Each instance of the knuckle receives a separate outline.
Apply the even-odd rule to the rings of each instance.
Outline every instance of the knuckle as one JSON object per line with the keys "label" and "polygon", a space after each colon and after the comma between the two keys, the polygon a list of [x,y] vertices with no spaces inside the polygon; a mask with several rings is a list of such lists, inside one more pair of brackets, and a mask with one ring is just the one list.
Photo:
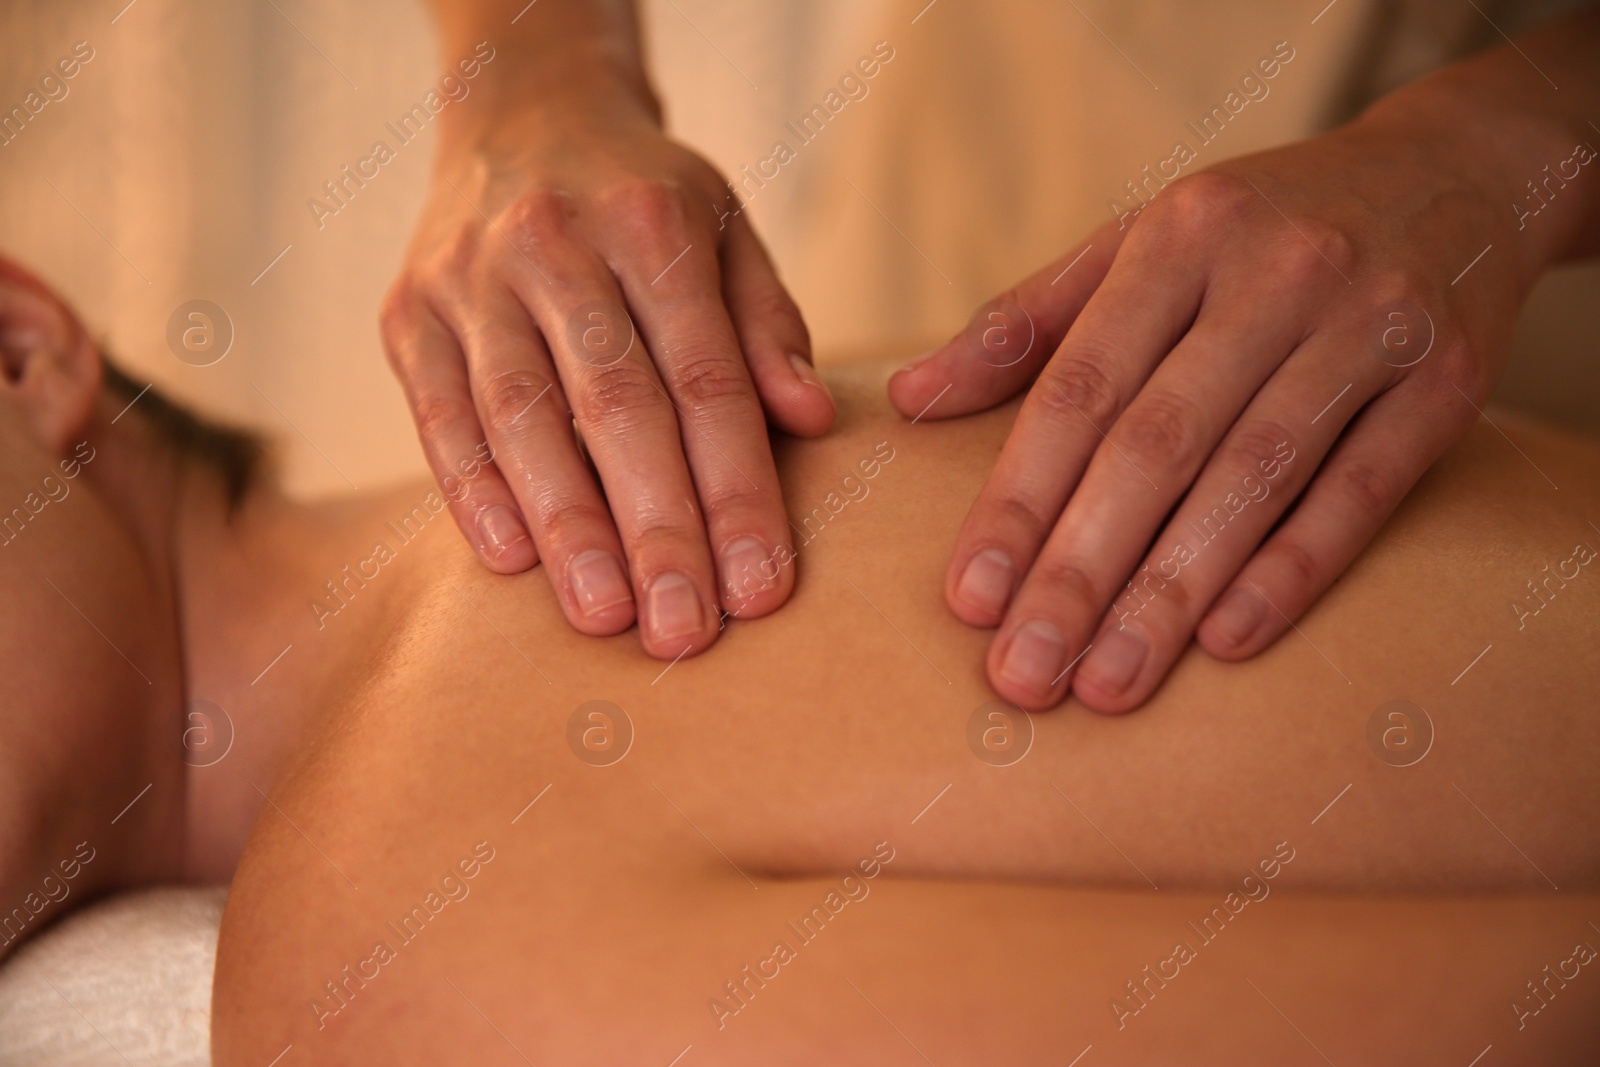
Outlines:
{"label": "knuckle", "polygon": [[754,400],[754,388],[742,363],[733,356],[706,356],[686,361],[676,369],[671,378],[671,386],[674,393],[696,406],[715,404],[729,400]]}
{"label": "knuckle", "polygon": [[1086,418],[1097,428],[1104,427],[1115,415],[1120,407],[1118,391],[1104,368],[1104,360],[1080,356],[1055,360],[1050,363],[1041,377],[1041,388],[1034,390],[1048,409],[1064,417]]}
{"label": "knuckle", "polygon": [[1345,227],[1331,223],[1308,219],[1301,223],[1320,253],[1318,258],[1327,260],[1341,272],[1347,275],[1353,273],[1357,265],[1358,253],[1356,241]]}
{"label": "knuckle", "polygon": [[747,302],[745,313],[750,322],[767,324],[797,331],[802,343],[809,344],[809,334],[802,313],[788,292],[780,284],[764,288]]}
{"label": "knuckle", "polygon": [[463,225],[454,229],[439,246],[430,272],[435,278],[446,279],[465,276],[469,273],[476,261],[480,244],[478,231],[470,225]]}
{"label": "knuckle", "polygon": [[643,235],[656,238],[667,237],[676,238],[687,231],[688,208],[684,191],[675,183],[660,179],[634,176],[617,183],[600,193],[598,199],[608,213],[631,224],[632,228]]}
{"label": "knuckle", "polygon": [[523,193],[505,210],[502,220],[503,229],[514,237],[519,248],[533,248],[542,246],[562,238],[568,230],[573,213],[570,195],[553,189],[537,188]]}
{"label": "knuckle", "polygon": [[975,310],[974,317],[984,316],[988,312],[998,309],[1016,307],[1021,308],[1021,303],[1017,287],[1013,286],[997,294],[986,301]]}
{"label": "knuckle", "polygon": [[1354,264],[1354,245],[1343,229],[1317,218],[1298,218],[1281,227],[1274,268],[1280,277],[1295,287],[1323,283],[1340,273],[1348,275]]}
{"label": "knuckle", "polygon": [[1185,575],[1181,571],[1169,577],[1161,571],[1163,561],[1158,561],[1154,567],[1148,561],[1131,578],[1120,594],[1123,604],[1131,599],[1141,613],[1145,607],[1155,606],[1157,617],[1167,615],[1176,618],[1189,618],[1193,604],[1193,596],[1185,583]]}
{"label": "knuckle", "polygon": [[741,477],[713,479],[700,493],[704,508],[709,513],[717,513],[735,527],[750,525],[748,521],[764,514],[772,505],[770,494],[754,486]]}
{"label": "knuckle", "polygon": [[413,406],[413,414],[420,438],[425,441],[442,439],[449,430],[459,424],[472,418],[473,410],[466,398],[436,393],[430,393],[418,397]]}
{"label": "knuckle", "polygon": [[479,387],[479,400],[484,417],[491,427],[499,431],[516,430],[524,421],[524,417],[529,410],[552,386],[550,379],[536,371],[523,369],[500,371],[485,379]]}
{"label": "knuckle", "polygon": [[1156,204],[1165,203],[1158,217],[1163,221],[1162,229],[1169,228],[1183,234],[1212,234],[1220,228],[1239,222],[1256,209],[1259,196],[1247,181],[1229,174],[1213,171],[1204,171],[1179,179],[1157,199]]}
{"label": "knuckle", "polygon": [[1320,588],[1323,569],[1314,555],[1296,539],[1284,537],[1276,540],[1264,552],[1272,557],[1280,567],[1287,571],[1294,586],[1303,593]]}
{"label": "knuckle", "polygon": [[1394,305],[1412,303],[1425,307],[1426,294],[1425,287],[1412,271],[1385,265],[1374,270],[1367,286],[1373,296],[1373,314],[1379,316],[1391,310]]}
{"label": "knuckle", "polygon": [[1372,296],[1366,309],[1368,340],[1372,352],[1388,370],[1387,383],[1392,384],[1415,373],[1432,373],[1442,365],[1449,367],[1457,353],[1448,309],[1437,302],[1432,289],[1407,270],[1384,269],[1369,283]]}
{"label": "knuckle", "polygon": [[1436,344],[1443,379],[1455,388],[1443,389],[1444,398],[1459,403],[1456,390],[1470,398],[1475,405],[1481,406],[1486,403],[1495,383],[1488,361],[1481,358],[1470,343],[1458,336],[1442,336]]}
{"label": "knuckle", "polygon": [[1342,497],[1347,507],[1352,509],[1364,523],[1374,523],[1386,516],[1398,498],[1392,476],[1366,461],[1352,460],[1336,467],[1334,487]]}
{"label": "knuckle", "polygon": [[539,509],[534,518],[542,533],[546,534],[552,547],[552,556],[575,554],[588,546],[597,529],[603,529],[611,523],[611,515],[604,506],[576,499],[568,495],[551,494]]}
{"label": "knuckle", "polygon": [[1278,237],[1278,246],[1272,256],[1272,272],[1280,284],[1293,289],[1302,289],[1317,283],[1322,272],[1332,273],[1311,239],[1300,235],[1291,228],[1285,227]]}
{"label": "knuckle", "polygon": [[803,314],[781,284],[768,288],[764,287],[752,297],[737,303],[730,303],[729,308],[740,341],[747,351],[763,343],[779,346],[785,354],[794,353],[808,359],[812,352],[811,335]]}
{"label": "knuckle", "polygon": [[1027,577],[1027,582],[1045,592],[1051,601],[1059,604],[1082,603],[1100,603],[1103,599],[1102,592],[1091,579],[1086,568],[1077,560],[1070,558],[1060,558],[1045,556],[1037,561]]}
{"label": "knuckle", "polygon": [[1045,514],[1033,500],[1012,491],[1007,491],[983,501],[982,506],[990,515],[990,528],[1008,534],[1019,528],[1027,533],[1032,541],[1041,540],[1041,535],[1053,525],[1057,516]]}
{"label": "knuckle", "polygon": [[378,320],[381,335],[392,366],[399,371],[403,345],[414,331],[421,312],[421,296],[417,283],[409,273],[403,273],[387,290],[380,304]]}
{"label": "knuckle", "polygon": [[1198,460],[1203,419],[1194,402],[1178,393],[1163,391],[1150,393],[1136,401],[1118,422],[1114,434],[1118,445],[1142,466],[1147,464],[1160,468],[1186,469]]}
{"label": "knuckle", "polygon": [[579,393],[584,405],[584,414],[596,418],[640,416],[662,405],[663,397],[648,372],[626,360],[616,364],[594,370]]}
{"label": "knuckle", "polygon": [[1279,422],[1263,419],[1255,419],[1237,426],[1223,446],[1219,457],[1224,468],[1229,471],[1242,470],[1253,474],[1257,472],[1258,466],[1278,461],[1284,447],[1288,447],[1290,456],[1299,453],[1300,445],[1295,435]]}
{"label": "knuckle", "polygon": [[705,536],[704,527],[689,521],[685,511],[666,512],[647,510],[637,515],[631,533],[624,536],[632,570],[646,587],[662,572],[668,570],[686,571],[693,578],[695,573],[691,562],[706,550],[701,546]]}
{"label": "knuckle", "polygon": [[1181,572],[1178,577],[1169,581],[1162,594],[1168,605],[1168,612],[1172,618],[1188,620],[1197,617],[1195,598],[1186,578]]}

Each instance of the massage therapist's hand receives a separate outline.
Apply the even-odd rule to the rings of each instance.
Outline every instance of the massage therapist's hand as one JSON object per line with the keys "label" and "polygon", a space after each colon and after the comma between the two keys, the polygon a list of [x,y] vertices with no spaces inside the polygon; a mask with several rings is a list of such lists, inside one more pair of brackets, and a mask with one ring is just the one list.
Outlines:
{"label": "massage therapist's hand", "polygon": [[[700,157],[664,136],[650,92],[625,77],[600,77],[600,62],[554,76],[546,65],[503,51],[443,132],[428,204],[382,314],[384,340],[417,422],[425,451],[460,527],[486,566],[503,574],[524,570],[542,560],[568,620],[585,634],[615,634],[638,620],[645,650],[668,660],[709,646],[718,633],[722,610],[750,618],[778,609],[792,590],[788,527],[767,435],[767,421],[795,434],[818,435],[835,416],[831,399],[812,368],[806,327],[723,179]],[[523,23],[546,16],[534,8]]]}
{"label": "massage therapist's hand", "polygon": [[[1028,709],[1045,709],[1071,692],[1093,710],[1131,710],[1150,696],[1192,639],[1223,660],[1245,658],[1272,644],[1347,567],[1422,473],[1472,425],[1501,371],[1519,304],[1541,268],[1592,223],[1600,175],[1578,123],[1518,123],[1491,99],[1464,101],[1426,82],[1411,98],[1396,94],[1351,126],[1303,143],[1217,165],[1168,185],[1124,228],[1116,221],[976,314],[966,333],[897,373],[890,398],[906,415],[949,416],[987,407],[1029,388],[1009,439],[960,533],[944,586],[948,605],[966,623],[999,627],[988,656],[988,678],[1002,697]],[[1542,166],[1587,170],[1534,217],[1521,219],[1511,206]],[[1519,58],[1508,77],[1559,100]],[[1329,666],[1329,684],[1347,683]]]}

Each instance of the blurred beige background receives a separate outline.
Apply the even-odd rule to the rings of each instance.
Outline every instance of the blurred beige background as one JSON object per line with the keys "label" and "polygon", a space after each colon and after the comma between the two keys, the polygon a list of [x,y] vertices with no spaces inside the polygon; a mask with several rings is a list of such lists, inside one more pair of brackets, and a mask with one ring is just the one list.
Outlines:
{"label": "blurred beige background", "polygon": [[[880,40],[895,50],[863,99],[852,102],[751,200],[751,211],[811,324],[820,360],[876,350],[904,354],[956,331],[977,303],[1074,243],[1109,215],[1108,202],[1281,40],[1296,51],[1263,100],[1250,104],[1201,155],[1201,164],[1314,133],[1401,79],[1500,37],[1467,0],[1242,0],[1179,4],[1174,0],[765,0],[641,0],[654,72],[674,130],[732,175],[770,155],[774,143]],[[9,0],[0,11],[0,107],[8,111],[81,39],[95,50],[61,100],[50,103],[0,154],[0,249],[34,266],[69,295],[136,376],[281,437],[290,486],[305,494],[374,485],[423,471],[410,420],[382,358],[374,321],[424,191],[435,135],[429,128],[319,230],[306,201],[356,159],[461,56],[438,56],[421,0]],[[1558,272],[1532,298],[1500,402],[1600,429],[1600,267]],[[175,307],[200,297],[226,308],[237,333],[231,352],[214,366],[190,367],[167,349],[167,322]],[[1476,5],[1509,33],[1572,3],[1480,2]]]}

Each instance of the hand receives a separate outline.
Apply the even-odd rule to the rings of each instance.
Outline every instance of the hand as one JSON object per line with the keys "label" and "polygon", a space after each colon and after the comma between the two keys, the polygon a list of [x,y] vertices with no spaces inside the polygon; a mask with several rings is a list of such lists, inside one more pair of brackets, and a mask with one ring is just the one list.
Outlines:
{"label": "hand", "polygon": [[705,161],[665,137],[649,110],[576,92],[571,98],[482,114],[445,144],[426,210],[381,315],[385,345],[417,422],[425,453],[462,531],[487,567],[504,574],[525,570],[542,559],[568,621],[585,634],[617,634],[640,616],[642,645],[651,655],[671,659],[710,646],[719,631],[722,611],[753,618],[781,607],[793,585],[788,529],[763,414],[786,432],[809,436],[824,432],[834,417],[833,401],[812,368],[806,327],[725,183]]}
{"label": "hand", "polygon": [[943,418],[995,405],[1033,383],[1000,456],[959,535],[944,589],[952,611],[969,624],[999,627],[988,658],[988,677],[1002,697],[1028,709],[1046,709],[1071,692],[1099,712],[1132,710],[1152,694],[1194,636],[1216,658],[1239,660],[1267,648],[1341,574],[1423,472],[1473,424],[1506,359],[1514,317],[1534,273],[1519,257],[1509,194],[1454,141],[1393,108],[1329,135],[1216,166],[1170,184],[1133,220],[1109,223],[1078,248],[980,310],[968,332],[898,372],[889,389],[899,411]]}

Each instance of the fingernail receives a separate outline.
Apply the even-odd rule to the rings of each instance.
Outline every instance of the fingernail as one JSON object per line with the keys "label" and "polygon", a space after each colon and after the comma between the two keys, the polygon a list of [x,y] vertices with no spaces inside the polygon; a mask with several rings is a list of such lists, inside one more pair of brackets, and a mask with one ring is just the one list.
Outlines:
{"label": "fingernail", "polygon": [[801,381],[820,390],[831,402],[833,398],[830,390],[813,365],[796,353],[790,353],[788,358],[796,374]]}
{"label": "fingernail", "polygon": [[1032,690],[1041,692],[1048,691],[1056,677],[1061,673],[1065,651],[1065,642],[1060,630],[1048,621],[1036,619],[1026,623],[1016,631],[1002,663],[1000,674],[1003,679]]}
{"label": "fingernail", "polygon": [[770,555],[761,542],[753,537],[741,537],[730,543],[724,549],[721,560],[721,570],[724,583],[733,598],[740,599],[769,588],[772,584],[764,574],[764,569],[770,569]]}
{"label": "fingernail", "polygon": [[1095,643],[1079,672],[1078,676],[1109,696],[1119,695],[1126,690],[1136,677],[1148,655],[1148,644],[1139,632],[1130,628],[1115,628],[1104,634]]}
{"label": "fingernail", "polygon": [[657,640],[669,640],[699,633],[703,626],[703,616],[700,596],[690,579],[680,572],[668,572],[657,577],[647,590],[647,617],[651,632]]}
{"label": "fingernail", "polygon": [[998,549],[988,548],[977,553],[968,563],[957,586],[956,593],[959,599],[990,614],[997,614],[1003,611],[1011,595],[1016,573],[1016,569],[1010,558]]}
{"label": "fingernail", "polygon": [[496,556],[502,555],[514,545],[529,538],[529,534],[521,521],[511,509],[503,505],[496,505],[483,510],[479,515],[477,525],[485,546]]}
{"label": "fingernail", "polygon": [[1236,648],[1244,644],[1256,631],[1265,617],[1267,605],[1263,598],[1252,589],[1240,587],[1225,596],[1211,614],[1210,625],[1226,644]]}
{"label": "fingernail", "polygon": [[613,555],[598,548],[579,553],[568,564],[568,581],[582,613],[589,616],[631,599],[631,589],[621,566]]}

